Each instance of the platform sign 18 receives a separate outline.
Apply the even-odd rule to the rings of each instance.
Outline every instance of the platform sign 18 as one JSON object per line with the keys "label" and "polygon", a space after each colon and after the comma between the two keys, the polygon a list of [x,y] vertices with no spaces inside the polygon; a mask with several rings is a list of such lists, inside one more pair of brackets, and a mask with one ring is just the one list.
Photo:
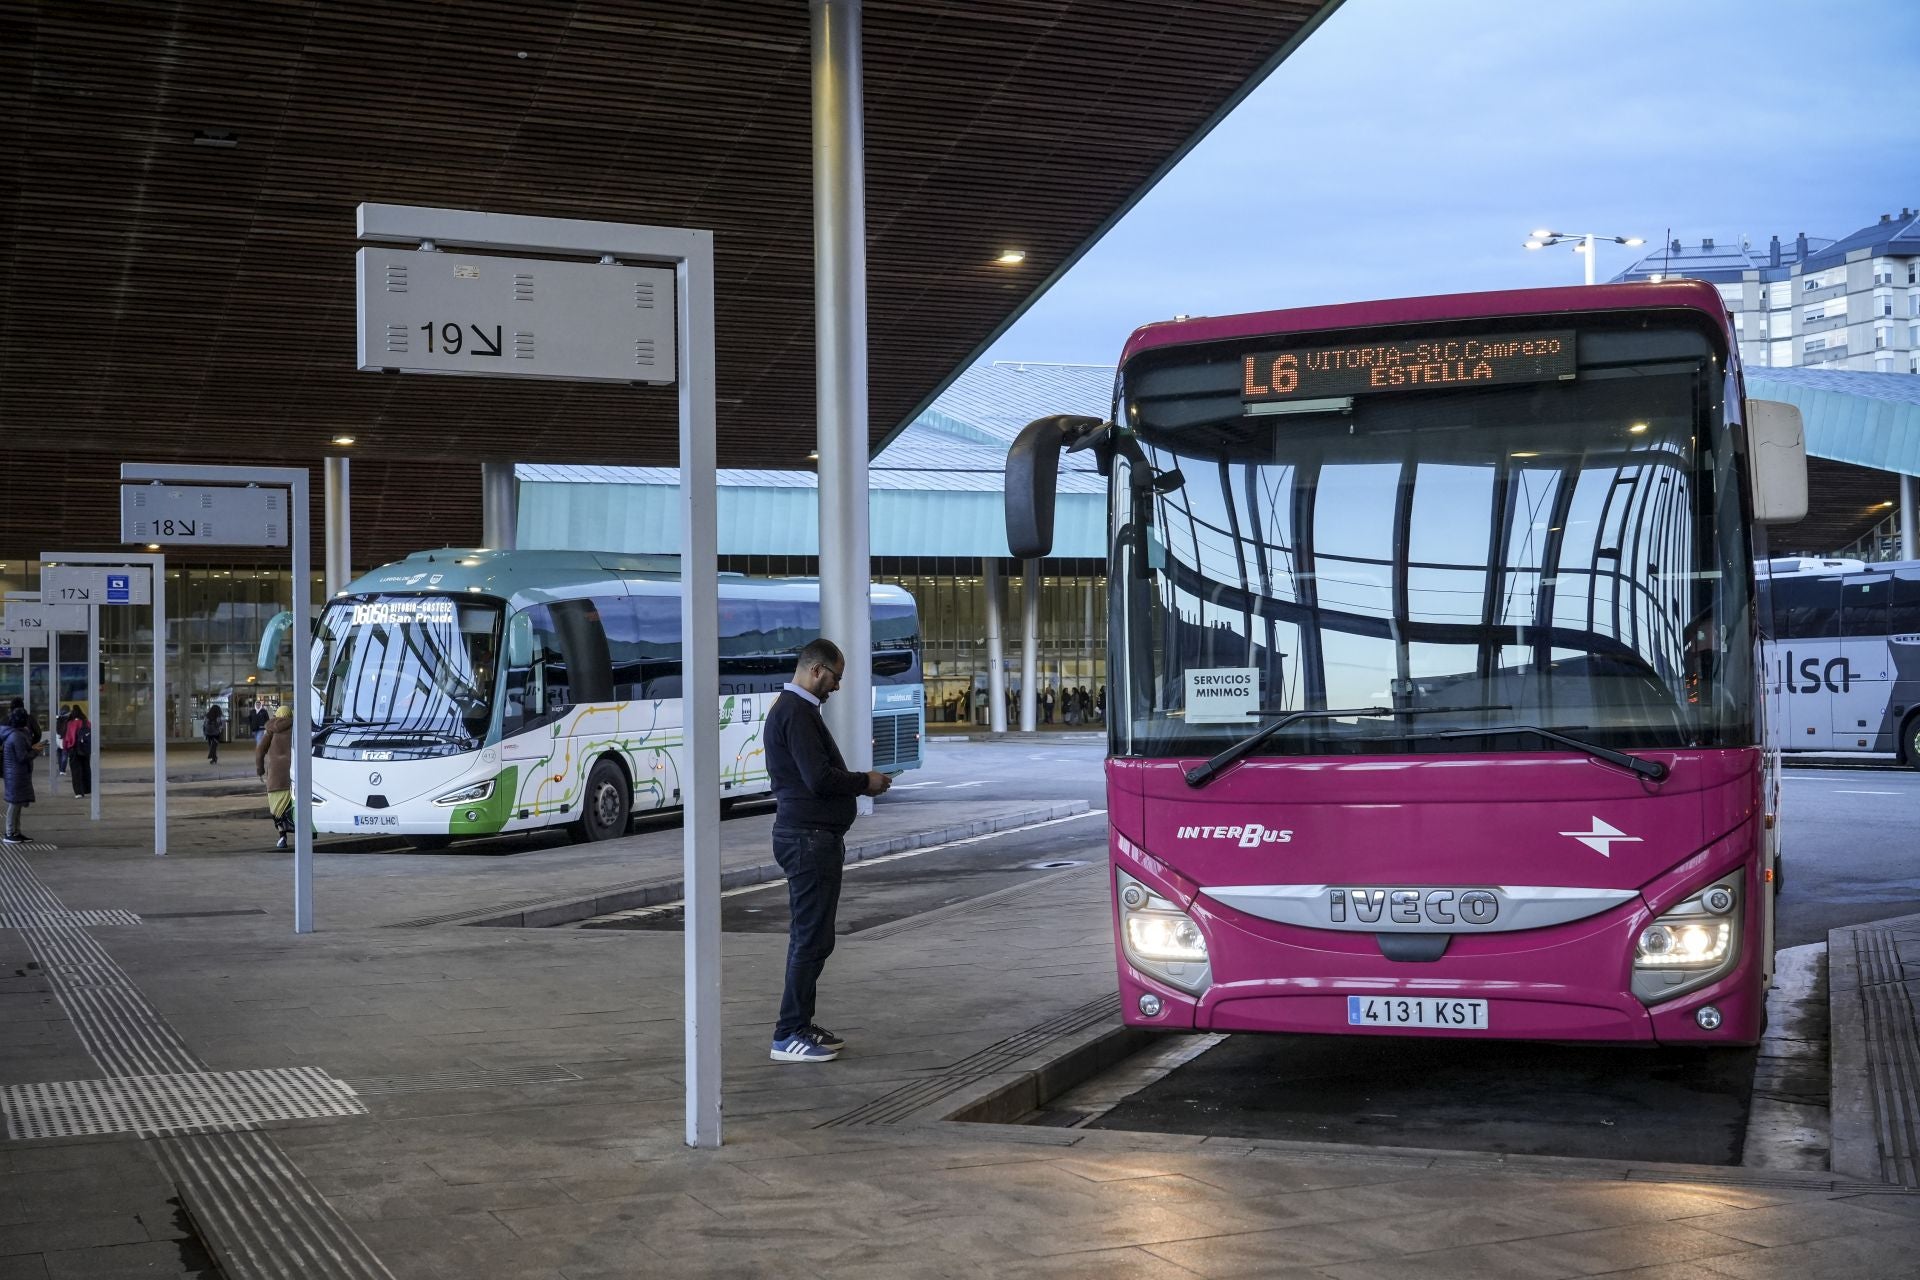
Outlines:
{"label": "platform sign 18", "polygon": [[289,496],[284,489],[225,486],[202,487],[158,484],[122,484],[121,489],[121,526],[123,542],[140,544],[281,547],[288,546]]}

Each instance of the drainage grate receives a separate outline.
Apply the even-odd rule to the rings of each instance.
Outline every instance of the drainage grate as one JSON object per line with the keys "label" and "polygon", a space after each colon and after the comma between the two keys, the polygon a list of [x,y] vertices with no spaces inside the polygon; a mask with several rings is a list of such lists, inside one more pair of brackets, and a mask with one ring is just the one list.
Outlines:
{"label": "drainage grate", "polygon": [[143,923],[141,916],[130,911],[115,909],[89,910],[63,910],[30,909],[23,911],[0,911],[0,928],[22,929],[33,928],[71,928],[95,926],[137,926]]}
{"label": "drainage grate", "polygon": [[10,1139],[78,1137],[117,1133],[153,1134],[186,1131],[233,1130],[271,1121],[366,1114],[352,1088],[315,1067],[226,1072],[188,1073],[18,1085],[0,1087],[0,1102]]}
{"label": "drainage grate", "polygon": [[584,1078],[558,1065],[520,1068],[458,1070],[409,1076],[398,1076],[356,1081],[350,1086],[359,1094],[365,1096],[427,1091],[473,1089],[525,1084],[579,1082]]}
{"label": "drainage grate", "polygon": [[1118,1021],[1119,999],[1117,992],[1096,999],[1041,1024],[997,1042],[929,1077],[917,1080],[815,1127],[844,1127],[898,1123],[971,1084],[1002,1071],[1064,1039],[1108,1021]]}

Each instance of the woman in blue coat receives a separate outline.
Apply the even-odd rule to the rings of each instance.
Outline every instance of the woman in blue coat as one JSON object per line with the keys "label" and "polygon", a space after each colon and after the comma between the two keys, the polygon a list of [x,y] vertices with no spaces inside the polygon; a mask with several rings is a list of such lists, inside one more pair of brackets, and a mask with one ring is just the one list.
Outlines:
{"label": "woman in blue coat", "polygon": [[35,726],[30,714],[21,708],[12,712],[8,725],[0,734],[0,761],[4,774],[4,796],[7,803],[4,837],[5,843],[22,843],[26,838],[20,830],[20,817],[26,806],[34,803],[33,761],[40,748],[35,741]]}

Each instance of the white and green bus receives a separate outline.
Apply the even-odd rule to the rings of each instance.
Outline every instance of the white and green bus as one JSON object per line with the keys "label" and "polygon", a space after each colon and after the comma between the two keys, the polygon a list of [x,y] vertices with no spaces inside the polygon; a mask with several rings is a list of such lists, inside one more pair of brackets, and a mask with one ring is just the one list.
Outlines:
{"label": "white and green bus", "polygon": [[[582,842],[623,835],[631,815],[679,806],[682,786],[681,595],[677,573],[657,558],[588,552],[441,549],[374,569],[327,602],[316,625],[312,649],[313,813],[317,832],[402,835],[418,848],[439,848],[457,838],[565,825]],[[793,670],[799,648],[819,633],[819,585],[813,580],[765,580],[723,574],[718,585],[722,805],[769,792],[760,732],[766,712]],[[920,765],[925,728],[919,626],[913,598],[898,586],[872,586],[874,769],[895,773]]]}

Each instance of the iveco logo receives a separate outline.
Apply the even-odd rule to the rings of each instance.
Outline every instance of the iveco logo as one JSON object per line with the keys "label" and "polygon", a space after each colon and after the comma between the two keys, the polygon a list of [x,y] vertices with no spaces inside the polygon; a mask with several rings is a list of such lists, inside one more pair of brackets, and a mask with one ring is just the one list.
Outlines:
{"label": "iveco logo", "polygon": [[384,776],[378,772],[371,772],[368,780],[370,785],[377,786],[381,785]]}
{"label": "iveco logo", "polygon": [[1336,924],[1348,922],[1350,910],[1354,921],[1372,923],[1418,924],[1489,926],[1498,918],[1500,904],[1497,895],[1487,890],[1348,888],[1331,888],[1329,892],[1329,920]]}

